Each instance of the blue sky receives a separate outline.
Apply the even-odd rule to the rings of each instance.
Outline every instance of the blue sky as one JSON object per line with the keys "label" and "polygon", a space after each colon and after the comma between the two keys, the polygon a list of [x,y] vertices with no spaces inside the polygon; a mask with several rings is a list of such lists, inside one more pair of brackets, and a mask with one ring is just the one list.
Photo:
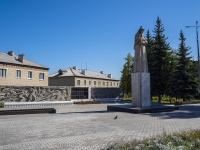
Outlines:
{"label": "blue sky", "polygon": [[134,36],[141,25],[145,28],[145,35],[148,28],[152,35],[158,15],[161,19],[165,29],[165,34],[172,48],[178,48],[179,42],[179,36],[180,30],[183,30],[186,38],[186,44],[191,47],[193,59],[197,59],[196,36],[195,28],[185,28],[186,25],[195,25],[196,20],[200,22],[200,0],[135,0],[0,0],[0,52],[6,52],[10,50],[14,50],[16,54],[25,54],[25,57],[28,59],[46,66],[50,68],[49,74],[56,72],[60,69],[65,69],[74,66],[85,69],[87,63],[87,69],[95,71],[103,71],[108,74],[111,73],[115,78],[120,78],[124,62],[124,58],[129,52],[134,56],[133,43]]}

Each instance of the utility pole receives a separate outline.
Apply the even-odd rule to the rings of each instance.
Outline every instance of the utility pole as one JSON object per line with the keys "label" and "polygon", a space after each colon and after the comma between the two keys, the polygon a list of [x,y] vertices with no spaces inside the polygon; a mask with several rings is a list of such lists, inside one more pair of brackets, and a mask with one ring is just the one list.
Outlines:
{"label": "utility pole", "polygon": [[196,21],[196,25],[194,26],[184,26],[187,28],[194,27],[196,30],[196,35],[197,47],[197,51],[198,57],[197,55],[198,61],[198,68],[199,80],[200,82],[200,60],[199,51],[199,47],[198,34],[198,29],[200,26],[198,26],[198,21]]}

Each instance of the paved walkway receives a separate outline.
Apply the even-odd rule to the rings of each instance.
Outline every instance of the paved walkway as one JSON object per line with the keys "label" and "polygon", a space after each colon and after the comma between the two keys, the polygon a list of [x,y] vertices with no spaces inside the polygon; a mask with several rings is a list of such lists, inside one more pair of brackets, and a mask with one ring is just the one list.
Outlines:
{"label": "paved walkway", "polygon": [[[96,105],[92,105],[69,105],[56,107],[58,113],[54,114],[42,114],[22,115],[0,116],[0,150],[38,150],[42,149],[47,150],[51,149],[66,150],[94,150],[103,148],[107,145],[119,141],[128,141],[134,139],[140,139],[161,134],[165,131],[168,133],[194,129],[200,129],[200,104],[184,106],[181,106],[181,111],[146,114],[134,114],[119,112],[107,112],[106,110],[107,104],[100,104]],[[112,119],[117,115],[119,116],[116,120]]]}

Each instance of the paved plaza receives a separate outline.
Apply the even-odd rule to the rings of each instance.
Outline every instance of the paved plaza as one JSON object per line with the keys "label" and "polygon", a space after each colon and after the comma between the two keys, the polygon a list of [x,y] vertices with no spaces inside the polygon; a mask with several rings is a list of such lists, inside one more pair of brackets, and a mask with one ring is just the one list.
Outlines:
{"label": "paved plaza", "polygon": [[[38,150],[42,149],[47,150],[51,149],[54,150],[94,150],[103,148],[108,145],[116,142],[127,141],[134,139],[140,139],[161,134],[165,131],[168,133],[181,131],[185,130],[200,129],[200,104],[181,106],[180,111],[145,114],[135,114],[119,112],[107,111],[107,104],[93,104],[91,105],[73,105],[59,106],[55,107],[58,113],[54,114],[38,114],[18,115],[0,116],[0,150]],[[118,119],[113,119],[117,115]]]}

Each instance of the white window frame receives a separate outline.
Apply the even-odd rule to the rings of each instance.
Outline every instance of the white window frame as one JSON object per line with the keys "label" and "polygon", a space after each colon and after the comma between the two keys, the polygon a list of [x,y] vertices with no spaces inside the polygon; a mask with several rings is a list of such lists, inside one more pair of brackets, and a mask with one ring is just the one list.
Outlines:
{"label": "white window frame", "polygon": [[17,79],[21,79],[22,75],[22,71],[20,70],[16,70],[16,77]]}
{"label": "white window frame", "polygon": [[0,78],[6,78],[7,76],[7,70],[9,69],[1,68],[0,69]]}
{"label": "white window frame", "polygon": [[[44,80],[45,76],[45,74],[43,73],[39,73],[39,80]],[[41,76],[42,75],[44,76]],[[42,77],[42,78],[41,79],[41,77]]]}
{"label": "white window frame", "polygon": [[[28,79],[32,79],[33,74],[32,71],[28,71]],[[29,73],[31,73],[29,74]],[[30,75],[30,76],[29,75]]]}

